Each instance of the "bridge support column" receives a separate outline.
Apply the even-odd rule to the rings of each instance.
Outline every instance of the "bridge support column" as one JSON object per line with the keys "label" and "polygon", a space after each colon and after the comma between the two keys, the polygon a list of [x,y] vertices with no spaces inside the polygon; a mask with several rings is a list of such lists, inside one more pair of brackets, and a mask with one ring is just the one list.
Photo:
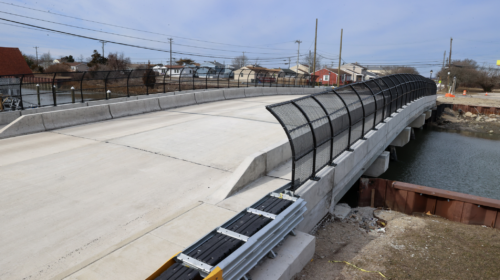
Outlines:
{"label": "bridge support column", "polygon": [[425,115],[425,120],[429,119],[432,115],[432,110],[429,110],[424,113]]}
{"label": "bridge support column", "polygon": [[421,128],[425,123],[426,118],[427,114],[425,113],[416,118],[413,122],[409,124],[409,127],[414,128]]}
{"label": "bridge support column", "polygon": [[375,161],[372,164],[363,174],[363,175],[373,177],[378,177],[388,170],[390,158],[390,153],[386,151],[383,152],[383,153],[379,155]]}
{"label": "bridge support column", "polygon": [[410,140],[411,132],[412,127],[407,127],[391,142],[390,146],[401,147],[405,146]]}

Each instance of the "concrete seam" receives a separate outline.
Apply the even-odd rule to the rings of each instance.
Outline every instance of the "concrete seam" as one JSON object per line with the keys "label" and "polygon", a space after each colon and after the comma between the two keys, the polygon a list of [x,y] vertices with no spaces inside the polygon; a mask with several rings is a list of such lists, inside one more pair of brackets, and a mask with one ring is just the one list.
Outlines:
{"label": "concrete seam", "polygon": [[119,144],[115,143],[106,142],[103,143],[110,144],[125,147],[141,151],[149,153],[166,157],[194,164],[211,168],[222,171],[230,173],[234,173],[232,171],[219,168],[191,161],[184,159],[179,158],[167,155],[157,152],[150,151],[135,147],[124,145]]}
{"label": "concrete seam", "polygon": [[44,131],[47,131],[47,129],[45,125],[44,120],[43,114],[41,114],[42,124],[44,127]]}
{"label": "concrete seam", "polygon": [[261,122],[271,124],[278,124],[274,122],[263,121],[261,120],[249,119],[237,117],[228,116],[218,115],[214,115],[198,113],[185,112],[179,111],[171,111],[174,112],[188,114],[196,115],[200,115],[216,117],[232,118],[237,119],[252,121]]}
{"label": "concrete seam", "polygon": [[112,115],[111,110],[109,104],[107,104],[108,110],[112,120],[113,118],[114,120],[113,113]]}

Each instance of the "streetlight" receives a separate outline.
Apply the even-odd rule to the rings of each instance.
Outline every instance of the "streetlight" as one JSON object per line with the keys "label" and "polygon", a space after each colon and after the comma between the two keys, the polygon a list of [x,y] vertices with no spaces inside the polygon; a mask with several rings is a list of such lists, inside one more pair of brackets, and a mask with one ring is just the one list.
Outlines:
{"label": "streetlight", "polygon": [[433,70],[430,70],[430,79],[432,79],[432,76]]}

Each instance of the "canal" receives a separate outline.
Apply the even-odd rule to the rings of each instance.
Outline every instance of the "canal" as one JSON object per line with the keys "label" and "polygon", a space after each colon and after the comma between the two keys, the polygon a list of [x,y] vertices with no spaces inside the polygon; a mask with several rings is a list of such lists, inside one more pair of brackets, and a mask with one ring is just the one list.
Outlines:
{"label": "canal", "polygon": [[415,129],[416,139],[412,140],[405,146],[397,149],[398,162],[391,161],[389,168],[381,177],[382,178],[415,184],[496,199],[500,199],[500,136],[482,135],[470,133],[466,135],[453,132],[440,131],[434,128],[424,126],[424,129]]}

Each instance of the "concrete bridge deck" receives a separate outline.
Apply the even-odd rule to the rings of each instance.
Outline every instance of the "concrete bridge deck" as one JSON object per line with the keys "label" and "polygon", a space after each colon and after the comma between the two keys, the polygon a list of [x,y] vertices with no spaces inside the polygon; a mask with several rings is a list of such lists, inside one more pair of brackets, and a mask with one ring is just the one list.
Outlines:
{"label": "concrete bridge deck", "polygon": [[[60,279],[66,277],[73,279],[136,279],[145,278],[168,258],[235,214],[239,210],[268,192],[284,185],[288,181],[275,177],[263,177],[255,183],[260,187],[247,192],[243,202],[238,195],[218,206],[204,201],[221,187],[247,156],[272,146],[286,141],[286,136],[274,117],[266,111],[265,105],[299,97],[294,96],[271,96],[215,102],[134,116],[0,140],[0,176],[2,181],[0,203],[0,257],[0,279]],[[180,224],[189,226],[189,232],[180,232]]]}

